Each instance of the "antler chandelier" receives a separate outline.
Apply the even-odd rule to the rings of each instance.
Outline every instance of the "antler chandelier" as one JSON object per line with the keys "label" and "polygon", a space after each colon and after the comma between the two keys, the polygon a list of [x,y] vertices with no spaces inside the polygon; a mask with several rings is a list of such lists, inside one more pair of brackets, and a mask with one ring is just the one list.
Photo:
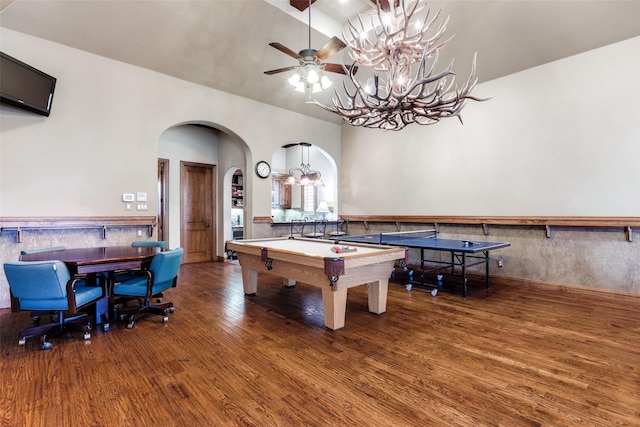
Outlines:
{"label": "antler chandelier", "polygon": [[[344,83],[345,95],[341,96],[336,90],[332,106],[327,106],[317,101],[312,101],[328,111],[338,114],[350,125],[389,130],[399,130],[412,123],[424,125],[434,124],[446,117],[457,117],[462,122],[460,114],[468,99],[484,101],[470,94],[476,83],[476,57],[474,57],[470,76],[461,89],[454,86],[455,74],[452,70],[453,60],[443,72],[435,72],[440,49],[452,39],[440,42],[449,19],[436,23],[441,9],[429,20],[429,9],[425,8],[426,0],[376,0],[377,8],[364,16],[359,14],[355,23],[350,19],[344,33],[345,40],[350,49],[350,55],[354,62],[348,73],[350,84]],[[372,69],[373,76],[363,83],[355,78],[355,71],[364,67]]]}

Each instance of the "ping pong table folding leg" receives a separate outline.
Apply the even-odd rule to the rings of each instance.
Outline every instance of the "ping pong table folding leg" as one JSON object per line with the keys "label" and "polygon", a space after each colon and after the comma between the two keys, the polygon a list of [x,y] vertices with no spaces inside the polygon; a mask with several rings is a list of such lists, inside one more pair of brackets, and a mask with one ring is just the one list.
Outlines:
{"label": "ping pong table folding leg", "polygon": [[463,251],[461,260],[462,278],[462,295],[463,299],[466,299],[467,291],[467,287],[466,266],[466,255]]}
{"label": "ping pong table folding leg", "polygon": [[489,251],[485,251],[484,253],[485,259],[485,286],[488,293],[490,287],[489,284],[489,278],[490,268],[489,264],[490,260],[489,255]]}

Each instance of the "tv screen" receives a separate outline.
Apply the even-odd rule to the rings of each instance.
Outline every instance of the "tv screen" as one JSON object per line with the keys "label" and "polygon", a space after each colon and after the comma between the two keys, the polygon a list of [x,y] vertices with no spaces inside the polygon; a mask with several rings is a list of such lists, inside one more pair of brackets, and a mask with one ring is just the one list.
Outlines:
{"label": "tv screen", "polygon": [[0,101],[49,117],[56,82],[55,78],[24,63],[0,51]]}

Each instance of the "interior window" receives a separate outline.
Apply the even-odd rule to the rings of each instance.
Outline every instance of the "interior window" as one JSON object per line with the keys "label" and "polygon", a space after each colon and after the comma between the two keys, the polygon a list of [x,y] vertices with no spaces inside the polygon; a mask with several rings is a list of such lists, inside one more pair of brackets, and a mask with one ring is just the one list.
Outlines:
{"label": "interior window", "polygon": [[312,184],[302,186],[302,203],[303,211],[307,212],[311,212],[315,211],[316,202],[316,187]]}

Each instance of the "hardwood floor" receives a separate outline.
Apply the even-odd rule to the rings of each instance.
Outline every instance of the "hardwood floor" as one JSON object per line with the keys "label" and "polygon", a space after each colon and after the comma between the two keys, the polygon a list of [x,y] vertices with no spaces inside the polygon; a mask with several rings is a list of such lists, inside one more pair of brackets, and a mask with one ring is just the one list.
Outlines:
{"label": "hardwood floor", "polygon": [[156,317],[147,317],[130,330],[123,324],[112,324],[110,333],[94,330],[90,342],[84,342],[78,332],[53,339],[54,349],[41,352],[38,340],[29,341],[25,347],[17,346],[17,331],[32,324],[28,314],[0,310],[0,424],[10,426],[446,426],[640,426],[640,297],[581,289],[519,284],[494,284],[489,297],[480,286],[472,287],[466,301],[457,293],[441,293],[436,297],[418,290],[408,292],[401,284],[390,284],[387,313],[379,317],[368,312],[366,287],[350,289],[345,329],[335,332],[324,329],[320,290],[302,284],[287,289],[278,278],[261,274],[257,296],[243,296],[240,267],[232,262],[182,265],[178,287],[166,292],[166,299],[175,302],[176,310],[165,325]]}

